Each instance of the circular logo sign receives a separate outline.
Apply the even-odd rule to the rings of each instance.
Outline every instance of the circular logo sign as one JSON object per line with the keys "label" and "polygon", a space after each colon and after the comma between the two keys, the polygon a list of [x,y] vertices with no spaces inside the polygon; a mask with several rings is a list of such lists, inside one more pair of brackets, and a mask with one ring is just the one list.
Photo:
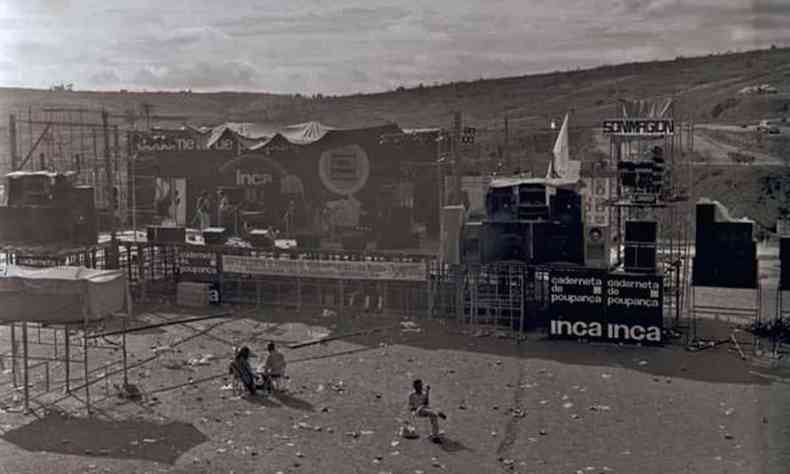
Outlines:
{"label": "circular logo sign", "polygon": [[327,150],[321,154],[319,162],[319,172],[320,178],[325,187],[332,192],[344,196],[350,196],[362,189],[367,182],[370,172],[370,164],[366,153],[363,148],[358,145],[349,145],[343,147]]}

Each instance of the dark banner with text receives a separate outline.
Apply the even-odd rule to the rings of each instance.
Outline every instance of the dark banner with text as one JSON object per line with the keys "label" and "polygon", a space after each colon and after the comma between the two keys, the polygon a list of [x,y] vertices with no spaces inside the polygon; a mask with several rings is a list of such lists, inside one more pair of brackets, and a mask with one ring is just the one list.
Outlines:
{"label": "dark banner with text", "polygon": [[550,335],[554,337],[583,338],[638,343],[661,343],[663,324],[663,279],[658,275],[608,273],[592,269],[577,270],[555,270],[550,273]]}

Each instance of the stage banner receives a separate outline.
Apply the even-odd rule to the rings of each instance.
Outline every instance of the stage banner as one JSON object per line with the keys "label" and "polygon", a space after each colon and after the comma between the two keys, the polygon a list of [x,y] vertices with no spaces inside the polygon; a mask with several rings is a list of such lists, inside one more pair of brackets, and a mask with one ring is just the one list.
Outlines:
{"label": "stage banner", "polygon": [[590,269],[568,270],[551,270],[549,277],[550,319],[550,336],[568,336],[600,338],[604,336],[603,331],[605,323],[604,316],[605,271]]}
{"label": "stage banner", "polygon": [[215,252],[203,250],[181,249],[178,255],[178,277],[179,281],[203,282],[214,282],[218,281],[220,270],[218,254]]}
{"label": "stage banner", "polygon": [[607,283],[605,310],[609,338],[620,341],[646,342],[661,342],[663,322],[663,278],[659,275],[627,274],[608,274]]}
{"label": "stage banner", "polygon": [[559,269],[550,271],[550,337],[582,338],[637,343],[661,343],[663,324],[663,278],[659,275],[608,273],[593,269],[570,270]]}
{"label": "stage banner", "polygon": [[342,261],[314,260],[290,260],[260,257],[224,255],[222,259],[222,269],[224,273],[231,273],[245,275],[259,275],[293,277],[365,280],[413,281],[417,282],[426,281],[427,268],[425,262],[415,263],[388,262]]}

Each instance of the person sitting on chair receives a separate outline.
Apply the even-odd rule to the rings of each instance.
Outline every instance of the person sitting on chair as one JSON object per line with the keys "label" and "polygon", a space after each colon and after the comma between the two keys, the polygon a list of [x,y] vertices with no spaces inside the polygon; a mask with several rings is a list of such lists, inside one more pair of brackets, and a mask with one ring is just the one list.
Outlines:
{"label": "person sitting on chair", "polygon": [[255,375],[249,363],[249,359],[252,354],[250,350],[247,346],[243,346],[236,354],[233,361],[230,365],[229,372],[238,378],[251,395],[255,395],[256,393]]}
{"label": "person sitting on chair", "polygon": [[441,441],[438,420],[437,418],[446,419],[446,415],[440,411],[433,410],[429,405],[430,385],[426,386],[423,391],[423,381],[417,378],[413,383],[414,392],[409,395],[409,407],[413,414],[420,417],[426,417],[430,420],[432,431],[430,438],[433,442],[440,443]]}
{"label": "person sitting on chair", "polygon": [[273,388],[273,382],[285,376],[286,364],[284,355],[276,349],[275,343],[270,342],[267,347],[269,354],[263,366],[259,368],[258,372],[263,379],[263,387],[266,387],[271,392]]}

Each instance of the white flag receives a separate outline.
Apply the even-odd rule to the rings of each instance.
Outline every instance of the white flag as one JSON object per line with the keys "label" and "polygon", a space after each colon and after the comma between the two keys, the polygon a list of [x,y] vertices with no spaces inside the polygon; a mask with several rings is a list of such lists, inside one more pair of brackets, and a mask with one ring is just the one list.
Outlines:
{"label": "white flag", "polygon": [[575,180],[580,178],[580,161],[576,160],[570,160],[569,153],[569,137],[568,126],[569,116],[566,114],[560,131],[555,143],[553,150],[553,159],[550,163],[547,175],[547,179],[558,178]]}

